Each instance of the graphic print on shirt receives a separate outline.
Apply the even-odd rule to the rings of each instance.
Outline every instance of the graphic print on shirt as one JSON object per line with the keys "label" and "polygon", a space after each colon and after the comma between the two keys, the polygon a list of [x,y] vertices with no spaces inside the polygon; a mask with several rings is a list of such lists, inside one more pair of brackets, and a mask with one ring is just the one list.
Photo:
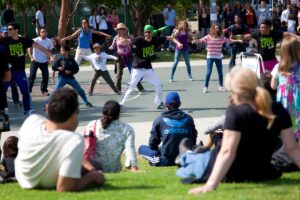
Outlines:
{"label": "graphic print on shirt", "polygon": [[166,123],[170,128],[164,130],[163,134],[187,134],[189,133],[189,129],[188,131],[186,124],[188,120],[188,118],[186,117],[182,119],[177,119],[163,118],[164,123]]}
{"label": "graphic print on shirt", "polygon": [[19,57],[24,56],[23,45],[22,43],[17,43],[15,44],[9,44],[9,48],[10,56],[17,56]]}
{"label": "graphic print on shirt", "polygon": [[96,56],[95,59],[96,63],[100,65],[100,64],[104,62],[101,56],[99,55],[100,56]]}
{"label": "graphic print on shirt", "polygon": [[270,49],[274,48],[274,42],[272,37],[264,37],[260,38],[261,49],[262,48],[266,48]]}
{"label": "graphic print on shirt", "polygon": [[154,45],[150,45],[152,46],[144,47],[142,50],[143,54],[143,58],[145,58],[150,57],[154,55]]}

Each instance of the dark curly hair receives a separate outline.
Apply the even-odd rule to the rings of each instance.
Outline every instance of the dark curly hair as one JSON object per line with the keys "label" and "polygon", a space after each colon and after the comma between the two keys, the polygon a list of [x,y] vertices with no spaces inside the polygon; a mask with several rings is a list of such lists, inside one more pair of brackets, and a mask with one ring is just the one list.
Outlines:
{"label": "dark curly hair", "polygon": [[120,114],[120,110],[121,108],[118,102],[114,100],[110,100],[105,103],[103,108],[102,113],[101,121],[103,129],[106,129],[111,123],[113,121],[117,119],[119,119]]}
{"label": "dark curly hair", "polygon": [[3,145],[3,153],[4,157],[16,157],[18,153],[18,138],[15,136],[12,136],[8,137],[5,141]]}

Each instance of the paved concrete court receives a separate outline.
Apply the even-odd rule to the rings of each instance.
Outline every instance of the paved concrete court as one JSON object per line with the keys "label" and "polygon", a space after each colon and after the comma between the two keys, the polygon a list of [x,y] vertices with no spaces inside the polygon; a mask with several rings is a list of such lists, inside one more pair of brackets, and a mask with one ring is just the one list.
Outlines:
{"label": "paved concrete court", "polygon": [[[154,63],[153,68],[160,77],[163,84],[163,96],[165,97],[168,91],[176,91],[180,93],[182,104],[181,108],[195,119],[196,125],[199,132],[199,138],[203,138],[203,132],[204,128],[225,112],[228,92],[218,92],[218,81],[216,68],[213,69],[209,87],[209,93],[203,94],[202,92],[206,70],[206,61],[202,60],[200,61],[191,61],[192,69],[192,73],[195,81],[189,81],[188,78],[185,65],[183,61],[179,62],[173,83],[169,83],[169,75],[172,63],[173,62]],[[124,111],[121,115],[121,120],[129,123],[135,128],[136,134],[136,146],[147,143],[153,119],[159,115],[161,111],[156,109],[154,102],[154,87],[146,82],[141,82],[147,91],[140,94],[136,91],[133,92],[129,100],[125,105]],[[81,99],[79,99],[80,103],[79,124],[78,131],[80,131],[89,121],[100,117],[102,105],[108,100],[113,99],[119,101],[122,95],[115,95],[103,79],[101,84],[96,84],[93,97],[88,97],[94,106],[93,108],[86,108]],[[14,107],[10,98],[10,92],[8,92],[9,100],[9,113],[11,120],[11,126],[12,132],[10,133],[15,135],[25,118],[23,115],[23,109]],[[40,95],[39,86],[42,76],[38,73],[32,95],[33,107],[37,114],[45,115],[41,107],[47,98]],[[76,78],[87,92],[93,72],[90,66],[84,66],[76,76]],[[125,68],[123,78],[123,90],[125,90],[129,79],[129,73]],[[223,63],[224,75],[228,70],[228,59],[224,59]],[[107,66],[114,81],[115,79],[112,64]],[[54,88],[50,80],[49,89]]]}

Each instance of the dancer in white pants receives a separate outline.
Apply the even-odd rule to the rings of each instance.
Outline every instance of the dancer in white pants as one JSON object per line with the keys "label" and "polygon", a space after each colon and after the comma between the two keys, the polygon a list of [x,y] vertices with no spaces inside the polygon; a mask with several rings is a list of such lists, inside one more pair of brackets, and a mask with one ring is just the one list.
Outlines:
{"label": "dancer in white pants", "polygon": [[130,94],[137,84],[142,78],[146,81],[155,86],[155,91],[156,95],[154,100],[157,107],[157,109],[164,109],[164,105],[162,99],[162,86],[161,82],[159,78],[155,72],[152,67],[151,61],[154,55],[154,51],[156,46],[164,43],[165,40],[170,40],[177,44],[178,48],[182,48],[182,44],[172,37],[171,36],[161,37],[153,37],[152,34],[154,32],[154,28],[150,25],[146,25],[144,28],[144,37],[138,37],[134,39],[133,44],[135,46],[136,50],[134,57],[132,74],[130,84],[124,95],[120,101],[120,105],[124,105]]}

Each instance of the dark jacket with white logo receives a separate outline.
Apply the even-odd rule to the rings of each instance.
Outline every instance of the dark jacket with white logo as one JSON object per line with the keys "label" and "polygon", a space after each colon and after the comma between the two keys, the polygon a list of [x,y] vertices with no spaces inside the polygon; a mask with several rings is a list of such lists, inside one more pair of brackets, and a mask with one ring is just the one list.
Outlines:
{"label": "dark jacket with white logo", "polygon": [[192,117],[189,115],[178,109],[175,109],[164,112],[157,118],[155,120],[152,127],[151,134],[149,141],[149,145],[151,149],[155,150],[159,150],[159,145],[162,141],[162,145],[160,149],[162,157],[166,158],[170,163],[174,163],[176,157],[179,153],[179,145],[180,141],[184,138],[188,138],[194,146],[196,143],[197,135],[197,131]]}

